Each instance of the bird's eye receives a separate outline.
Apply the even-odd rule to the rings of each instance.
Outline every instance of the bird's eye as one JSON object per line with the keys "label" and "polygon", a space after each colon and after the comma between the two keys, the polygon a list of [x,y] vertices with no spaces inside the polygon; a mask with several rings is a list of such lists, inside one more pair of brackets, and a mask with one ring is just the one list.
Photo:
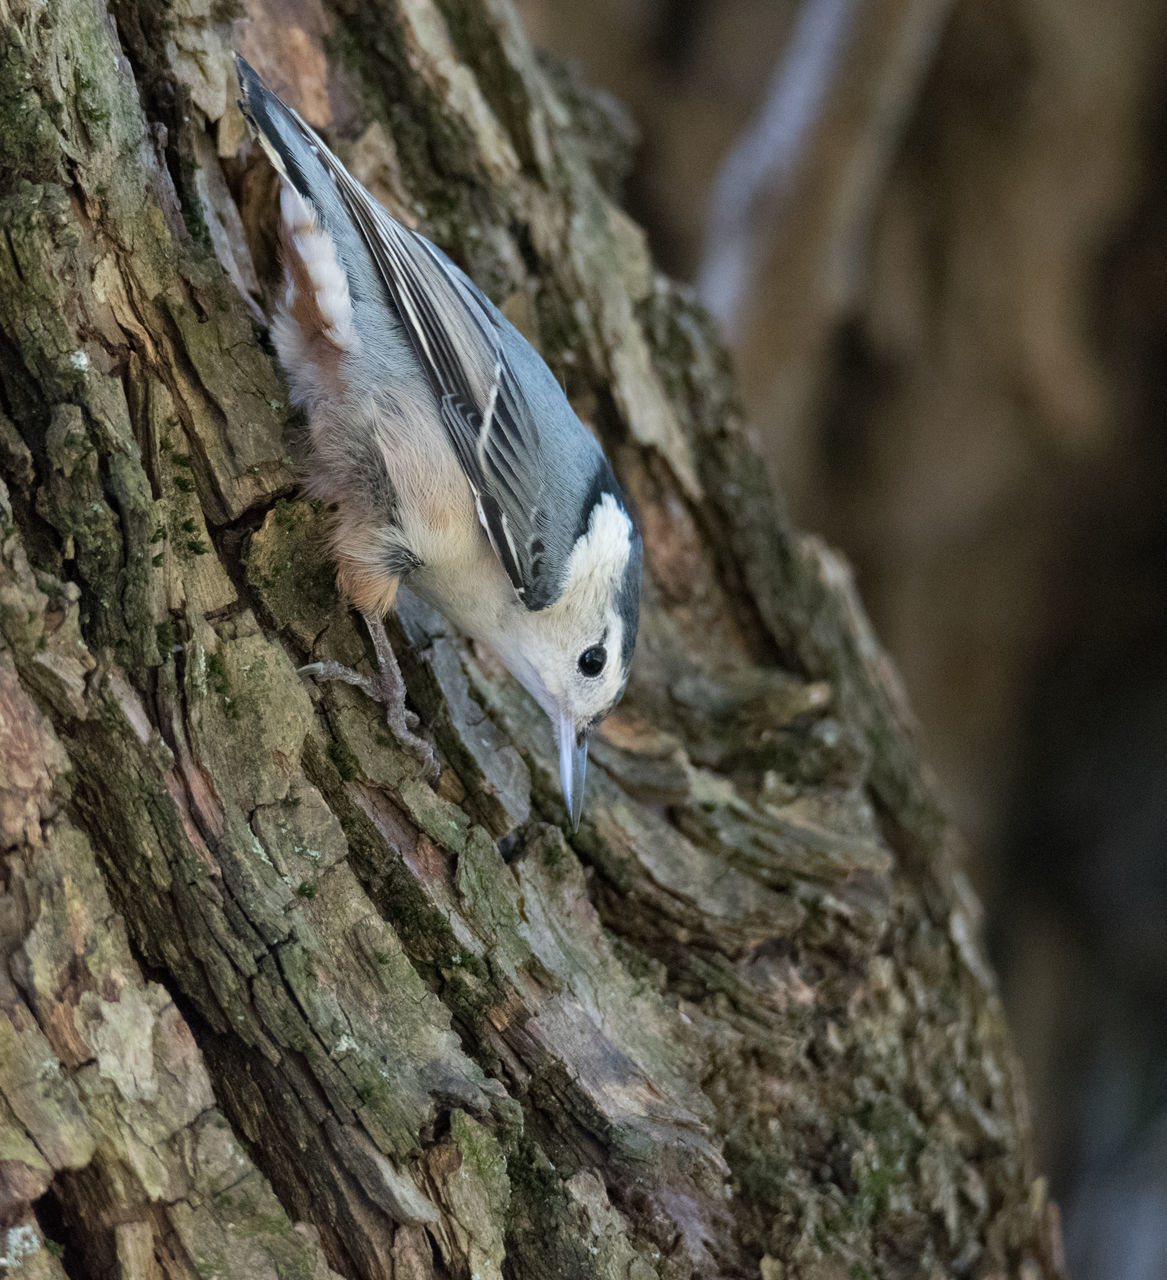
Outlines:
{"label": "bird's eye", "polygon": [[607,655],[603,644],[588,648],[580,657],[578,663],[579,670],[585,677],[594,678],[601,674],[605,666]]}

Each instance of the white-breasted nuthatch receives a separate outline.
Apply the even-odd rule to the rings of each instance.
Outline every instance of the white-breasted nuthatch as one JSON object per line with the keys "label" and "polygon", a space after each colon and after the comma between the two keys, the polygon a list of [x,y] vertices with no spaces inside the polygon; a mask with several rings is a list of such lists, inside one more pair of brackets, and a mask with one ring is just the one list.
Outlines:
{"label": "white-breasted nuthatch", "polygon": [[558,734],[561,781],[571,820],[577,826],[582,808],[588,733],[614,706],[624,691],[637,632],[642,543],[610,466],[543,360],[477,287],[436,246],[399,223],[351,176],[311,128],[237,56],[242,113],[281,177],[281,239],[287,292],[271,332],[295,401],[309,417],[308,489],[336,507],[330,538],[341,589],[366,618],[382,670],[372,682],[332,662],[309,667],[318,677],[347,679],[386,701],[389,722],[405,745],[426,758],[429,746],[413,735],[401,675],[382,625],[403,581],[466,634],[489,645],[547,712]]}

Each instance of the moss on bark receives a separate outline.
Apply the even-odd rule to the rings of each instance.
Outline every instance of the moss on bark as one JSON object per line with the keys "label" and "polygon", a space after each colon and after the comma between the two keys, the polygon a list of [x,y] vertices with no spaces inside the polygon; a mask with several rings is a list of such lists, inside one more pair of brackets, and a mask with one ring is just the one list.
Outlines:
{"label": "moss on bark", "polygon": [[[73,1275],[465,1278],[1059,1274],[1056,1218],[1031,1167],[1025,1108],[997,999],[977,944],[975,908],[951,864],[951,836],[924,781],[907,711],[837,557],[791,531],[753,453],[721,355],[702,316],[652,269],[641,238],[593,177],[594,135],[576,127],[505,6],[492,0],[336,5],[284,73],[325,114],[344,103],[360,143],[338,138],[360,174],[424,226],[529,327],[616,458],[643,515],[648,563],[642,645],[629,698],[598,745],[584,827],[569,831],[544,717],[497,667],[413,601],[391,626],[413,698],[444,760],[433,788],[385,731],[377,708],[348,686],[309,687],[295,673],[301,660],[366,658],[321,554],[320,512],[294,498],[295,430],[246,285],[272,204],[261,170],[240,160],[224,16],[176,4],[7,1],[2,41],[0,308],[0,829],[5,868],[0,934],[8,960],[0,1032],[0,1210],[10,1264],[26,1275],[61,1275],[52,1232]],[[252,24],[281,20],[257,0]]]}

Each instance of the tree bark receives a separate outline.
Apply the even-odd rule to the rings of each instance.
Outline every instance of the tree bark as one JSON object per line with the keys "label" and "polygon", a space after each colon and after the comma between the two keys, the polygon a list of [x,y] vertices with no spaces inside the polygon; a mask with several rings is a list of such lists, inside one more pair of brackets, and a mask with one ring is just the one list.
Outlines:
{"label": "tree bark", "polygon": [[[838,556],[790,529],[742,422],[723,355],[691,298],[655,273],[641,237],[595,176],[619,171],[624,138],[596,100],[537,61],[503,0],[253,0],[246,26],[188,0],[0,0],[0,835],[4,872],[0,912],[0,1261],[26,1276],[394,1278],[1060,1276],[1057,1215],[1031,1165],[1024,1096],[953,844],[920,763],[910,716]],[[609,450],[641,511],[647,554],[644,619],[632,687],[596,749],[583,828],[570,834],[544,717],[493,660],[408,599],[390,631],[444,769],[432,788],[384,729],[379,709],[348,686],[310,687],[295,668],[319,657],[364,661],[361,633],[337,599],[320,532],[326,513],[296,498],[296,421],[265,343],[263,315],[274,285],[272,176],[245,144],[228,54],[235,43],[324,130],[373,192],[451,252],[537,343]]]}

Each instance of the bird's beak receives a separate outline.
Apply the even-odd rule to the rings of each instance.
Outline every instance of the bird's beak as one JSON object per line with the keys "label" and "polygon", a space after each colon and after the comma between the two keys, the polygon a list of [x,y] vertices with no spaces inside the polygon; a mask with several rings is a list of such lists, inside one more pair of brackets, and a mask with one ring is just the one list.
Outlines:
{"label": "bird's beak", "polygon": [[578,731],[571,717],[562,714],[556,727],[559,739],[561,787],[574,830],[578,830],[582,811],[587,763],[587,737],[585,731]]}

